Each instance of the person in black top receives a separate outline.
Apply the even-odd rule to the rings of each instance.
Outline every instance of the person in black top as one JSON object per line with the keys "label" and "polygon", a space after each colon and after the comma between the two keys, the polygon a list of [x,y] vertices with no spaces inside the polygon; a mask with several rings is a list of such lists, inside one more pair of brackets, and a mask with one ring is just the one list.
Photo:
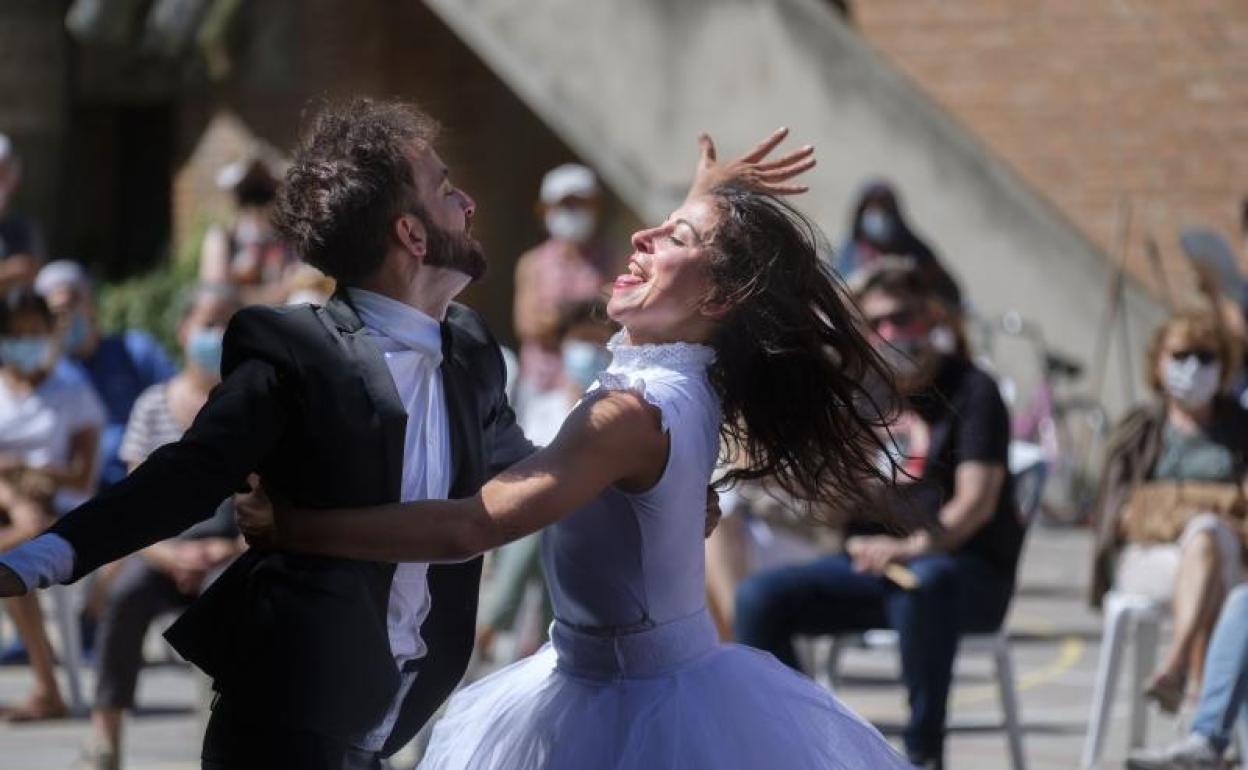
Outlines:
{"label": "person in black top", "polygon": [[42,235],[33,220],[13,210],[11,204],[21,180],[21,162],[9,137],[0,133],[0,294],[6,293],[12,289],[31,284],[42,261],[45,257]]}
{"label": "person in black top", "polygon": [[[852,512],[843,554],[825,556],[810,563],[756,574],[741,584],[736,597],[736,635],[740,642],[769,651],[791,666],[798,666],[791,639],[797,634],[828,634],[888,627],[899,632],[903,679],[909,692],[911,715],[903,735],[909,758],[922,768],[942,768],[946,705],[959,634],[992,632],[1002,624],[1012,596],[1024,534],[1008,473],[1009,417],[994,381],[956,350],[940,353],[942,304],[914,268],[887,266],[868,277],[856,296],[879,352],[892,364],[902,398],[892,430],[897,483],[879,493],[879,510]],[[917,585],[906,590],[882,575],[891,564],[903,564],[917,579]],[[899,533],[897,521],[917,522],[909,534]]]}

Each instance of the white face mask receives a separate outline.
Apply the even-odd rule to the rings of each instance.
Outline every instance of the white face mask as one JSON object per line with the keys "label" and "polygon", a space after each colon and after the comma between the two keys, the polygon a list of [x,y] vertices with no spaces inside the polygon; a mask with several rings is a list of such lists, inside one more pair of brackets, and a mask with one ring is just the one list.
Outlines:
{"label": "white face mask", "polygon": [[585,208],[555,207],[546,212],[545,219],[545,225],[550,235],[557,239],[564,240],[577,244],[582,244],[588,241],[593,234],[596,224],[596,219],[593,212]]}
{"label": "white face mask", "polygon": [[1195,356],[1187,356],[1180,361],[1168,356],[1163,365],[1162,378],[1165,389],[1172,398],[1187,407],[1199,407],[1208,403],[1218,391],[1221,377],[1221,364],[1215,361],[1202,365]]}

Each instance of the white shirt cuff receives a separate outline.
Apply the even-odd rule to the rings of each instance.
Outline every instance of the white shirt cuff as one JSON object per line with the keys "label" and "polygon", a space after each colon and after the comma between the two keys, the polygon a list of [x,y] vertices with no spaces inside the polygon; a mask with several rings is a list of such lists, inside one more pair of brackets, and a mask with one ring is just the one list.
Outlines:
{"label": "white shirt cuff", "polygon": [[35,588],[45,588],[52,585],[68,582],[73,574],[75,554],[71,545],[61,537],[53,533],[44,533],[0,556],[0,563],[12,569],[23,582],[29,591]]}

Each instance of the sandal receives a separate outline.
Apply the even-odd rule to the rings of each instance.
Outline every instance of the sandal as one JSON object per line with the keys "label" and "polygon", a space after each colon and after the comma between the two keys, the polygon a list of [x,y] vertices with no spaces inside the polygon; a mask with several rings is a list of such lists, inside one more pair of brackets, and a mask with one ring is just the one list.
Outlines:
{"label": "sandal", "polygon": [[11,723],[23,723],[54,720],[66,718],[69,714],[68,709],[63,701],[59,698],[52,699],[38,698],[31,698],[25,703],[19,706],[8,708],[0,713],[0,718]]}
{"label": "sandal", "polygon": [[1166,674],[1160,674],[1154,678],[1144,693],[1145,697],[1155,702],[1162,711],[1168,714],[1173,714],[1177,713],[1183,702],[1186,691],[1186,678],[1180,675]]}

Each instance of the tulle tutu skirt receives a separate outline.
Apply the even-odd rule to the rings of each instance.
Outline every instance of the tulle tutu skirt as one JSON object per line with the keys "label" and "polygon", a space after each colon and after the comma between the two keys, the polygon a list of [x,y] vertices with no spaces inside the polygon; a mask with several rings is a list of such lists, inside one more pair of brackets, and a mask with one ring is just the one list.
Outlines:
{"label": "tulle tutu skirt", "polygon": [[912,768],[875,730],[822,688],[778,662],[772,655],[738,645],[720,645],[704,612],[689,618],[635,634],[607,637],[581,635],[557,622],[552,629],[553,645],[462,690],[450,700],[446,713],[436,725],[421,770],[770,770],[871,770]]}

